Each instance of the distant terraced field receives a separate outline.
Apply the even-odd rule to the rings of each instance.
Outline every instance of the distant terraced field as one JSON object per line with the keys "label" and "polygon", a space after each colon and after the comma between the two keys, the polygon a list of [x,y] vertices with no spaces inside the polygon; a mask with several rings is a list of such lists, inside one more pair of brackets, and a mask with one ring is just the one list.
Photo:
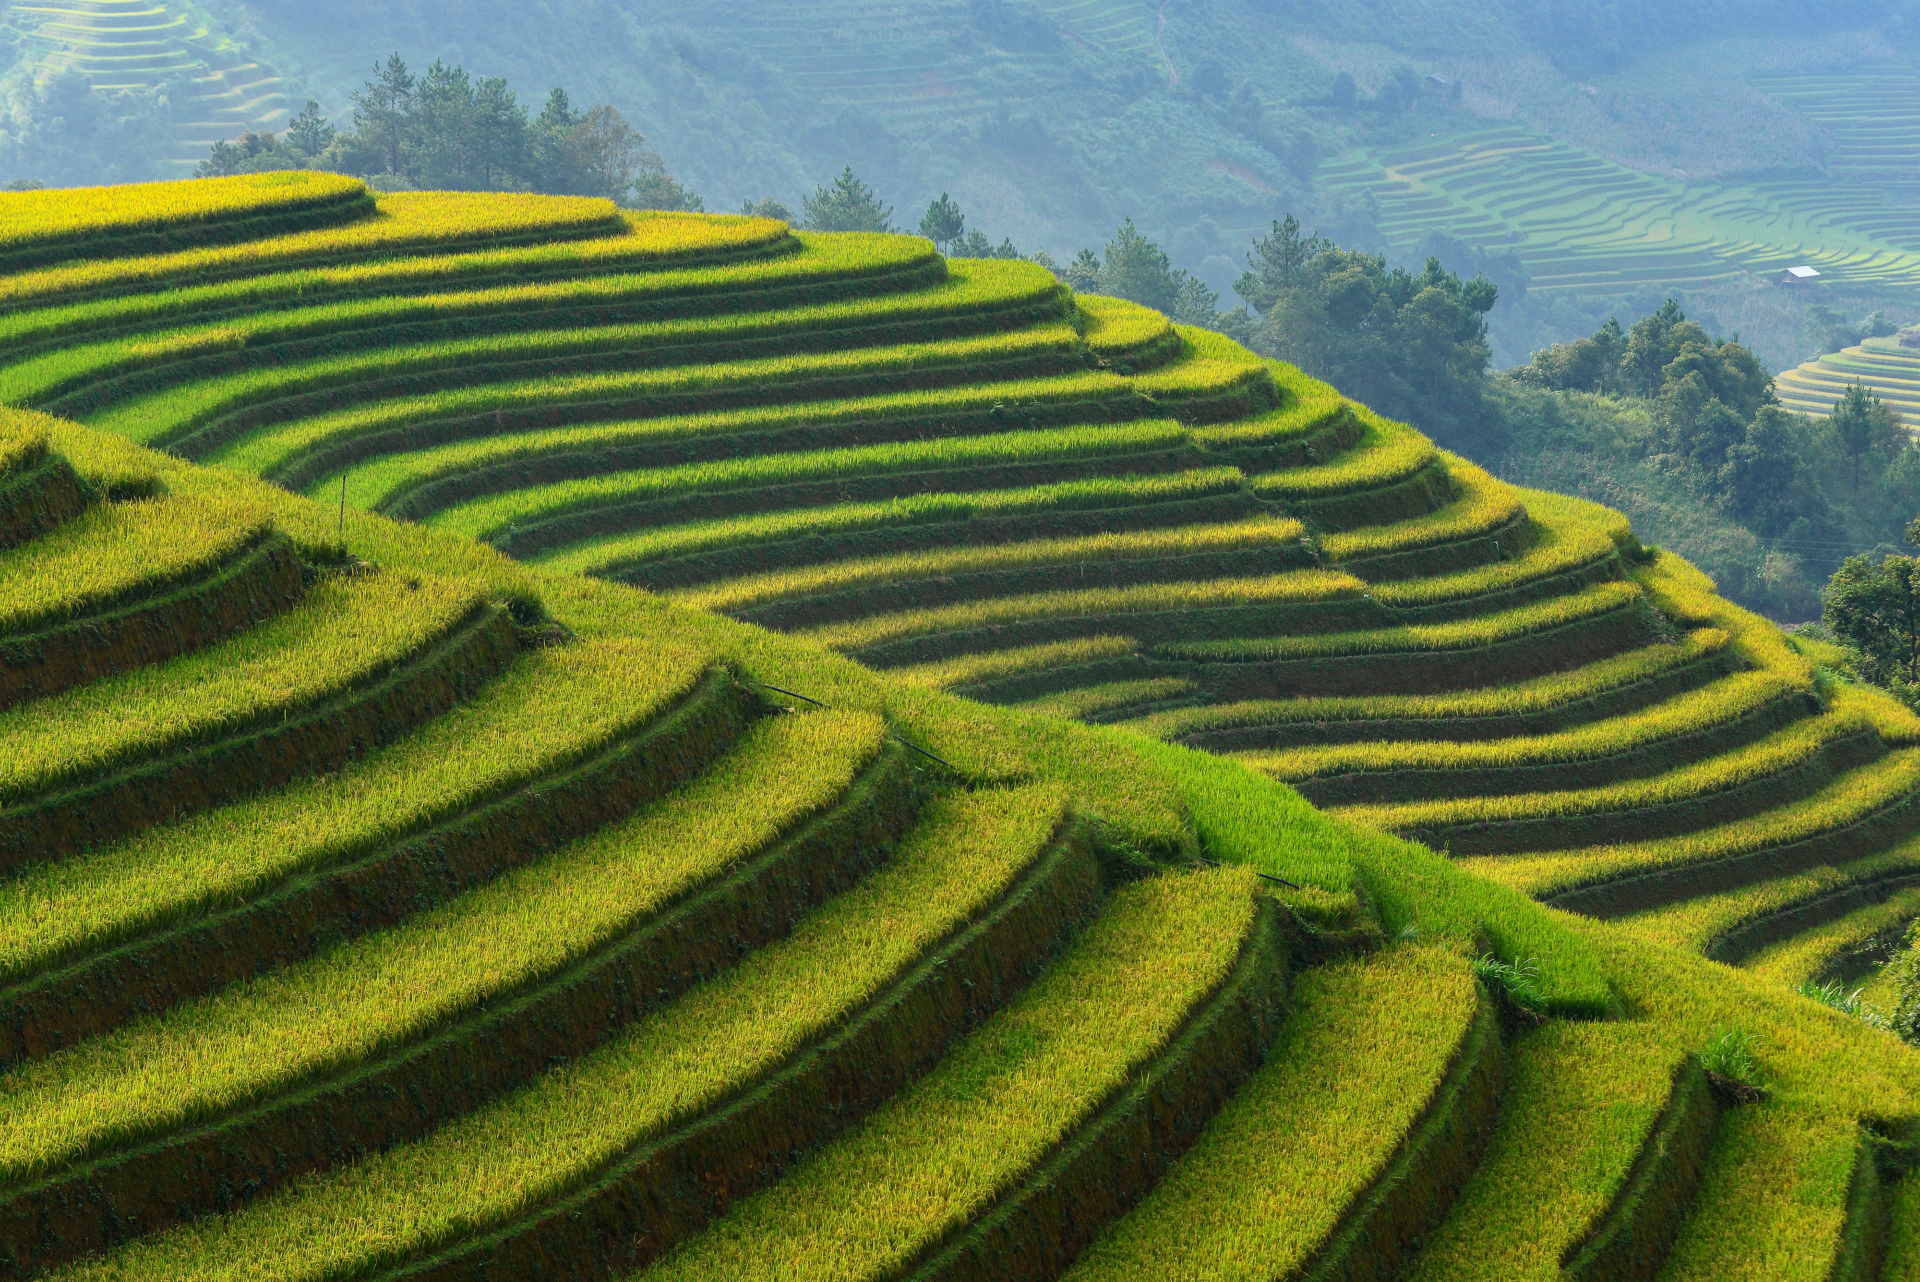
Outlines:
{"label": "distant terraced field", "polygon": [[1808,179],[1734,183],[1694,182],[1636,172],[1559,141],[1515,128],[1499,127],[1452,134],[1418,145],[1359,152],[1321,167],[1320,179],[1331,191],[1369,194],[1380,203],[1380,228],[1396,246],[1410,247],[1429,229],[1517,254],[1533,277],[1532,289],[1589,295],[1622,294],[1646,285],[1693,288],[1753,273],[1774,273],[1790,265],[1812,264],[1830,284],[1906,291],[1920,286],[1920,212],[1894,191]]}
{"label": "distant terraced field", "polygon": [[[1074,297],[1029,263],[944,260],[914,237],[797,233],[770,219],[622,213],[597,200],[420,193],[371,198],[349,181],[305,174],[160,187],[132,197],[0,194],[0,967],[0,1276],[105,1279],[532,1278],[1903,1278],[1920,1265],[1919,1057],[1884,1033],[1792,994],[1804,978],[1853,974],[1920,906],[1920,719],[1873,690],[1845,685],[1603,507],[1506,485],[1295,371],[1121,301]],[[1753,1035],[1768,1093],[1742,1103],[1699,1057],[1732,1027]]]}
{"label": "distant terraced field", "polygon": [[173,149],[168,161],[184,174],[205,159],[212,142],[233,138],[250,129],[278,130],[291,111],[279,75],[251,60],[193,9],[161,0],[68,0],[58,4],[14,4],[9,11],[37,70],[77,70],[98,90],[148,89],[179,84],[185,92],[175,95]]}
{"label": "distant terraced field", "polygon": [[1891,339],[1868,339],[1864,344],[1813,359],[1775,377],[1775,390],[1783,405],[1800,412],[1826,416],[1851,384],[1858,382],[1902,415],[1910,426],[1920,423],[1920,349],[1904,348]]}

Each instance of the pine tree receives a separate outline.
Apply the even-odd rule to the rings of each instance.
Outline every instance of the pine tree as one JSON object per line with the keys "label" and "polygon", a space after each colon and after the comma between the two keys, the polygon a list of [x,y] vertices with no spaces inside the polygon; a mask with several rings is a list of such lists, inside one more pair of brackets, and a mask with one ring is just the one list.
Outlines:
{"label": "pine tree", "polygon": [[333,140],[336,131],[320,113],[319,105],[316,101],[308,100],[303,109],[289,124],[286,134],[287,141],[309,157],[317,156],[326,150]]}
{"label": "pine tree", "polygon": [[396,51],[384,65],[375,65],[375,78],[352,95],[355,111],[355,132],[381,155],[387,165],[387,172],[397,176],[403,173],[403,152],[409,143],[416,92],[416,81]]}
{"label": "pine tree", "polygon": [[964,233],[964,217],[958,206],[946,192],[942,192],[939,198],[930,204],[919,225],[920,234],[933,242],[940,252],[946,253],[950,244]]}
{"label": "pine tree", "polygon": [[806,226],[813,230],[887,232],[893,230],[891,223],[892,206],[883,208],[871,188],[857,178],[849,165],[830,187],[818,187],[812,196],[804,196],[802,201]]}

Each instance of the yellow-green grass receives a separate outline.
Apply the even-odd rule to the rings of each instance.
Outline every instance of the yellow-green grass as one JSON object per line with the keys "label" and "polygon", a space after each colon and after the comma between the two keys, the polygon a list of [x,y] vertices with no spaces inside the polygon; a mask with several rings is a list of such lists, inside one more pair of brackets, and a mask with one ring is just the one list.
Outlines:
{"label": "yellow-green grass", "polygon": [[1433,1231],[1405,1275],[1411,1282],[1561,1279],[1561,1261],[1580,1245],[1605,1214],[1667,1103],[1683,1055],[1649,1026],[1632,1023],[1555,1022],[1526,1034],[1510,1051],[1501,1113],[1487,1152],[1461,1191],[1446,1221]]}
{"label": "yellow-green grass", "polygon": [[1175,782],[1209,855],[1298,883],[1303,890],[1267,885],[1299,913],[1330,925],[1352,925],[1357,914],[1356,891],[1363,893],[1373,919],[1389,937],[1414,938],[1463,950],[1488,948],[1506,962],[1536,962],[1539,984],[1551,1011],[1590,1018],[1608,1013],[1616,1006],[1612,983],[1592,943],[1569,929],[1570,916],[1544,912],[1527,897],[1488,879],[1460,875],[1454,861],[1392,835],[1331,820],[1288,786],[1205,752],[1117,734]]}
{"label": "yellow-green grass", "polygon": [[[1920,887],[1907,886],[1893,892],[1884,902],[1866,905],[1836,920],[1818,925],[1788,940],[1775,943],[1755,953],[1742,964],[1757,976],[1792,987],[1814,980],[1845,955],[1873,941],[1899,935],[1907,924],[1920,916]],[[1913,868],[1914,875],[1920,875],[1920,864]]]}
{"label": "yellow-green grass", "polygon": [[1251,520],[1056,539],[1037,539],[997,546],[970,547],[843,560],[826,565],[734,578],[721,583],[665,593],[671,599],[696,608],[730,612],[764,602],[883,583],[1049,565],[1078,566],[1125,560],[1148,560],[1241,550],[1290,548],[1298,544],[1303,528],[1297,520],[1262,515]]}
{"label": "yellow-green grass", "polygon": [[[1173,339],[1173,329],[1166,317],[1158,312],[1123,299],[1079,294],[1076,302],[1082,314],[1084,335],[1089,348],[1102,357],[1122,355],[1144,348],[1157,339]],[[949,260],[954,263],[977,260]]]}
{"label": "yellow-green grass", "polygon": [[1288,781],[1351,773],[1415,770],[1460,771],[1625,757],[1675,738],[1709,732],[1761,711],[1795,692],[1796,687],[1767,672],[1738,672],[1640,711],[1545,735],[1520,735],[1487,741],[1408,741],[1346,744],[1236,753],[1242,763]]}
{"label": "yellow-green grass", "polygon": [[[1909,841],[1838,866],[1827,865],[1806,869],[1727,892],[1705,895],[1620,918],[1621,925],[1641,938],[1701,953],[1731,930],[1851,887],[1891,876],[1920,874],[1920,842]],[[1770,945],[1761,952],[1773,952],[1776,947],[1791,951],[1802,935],[1777,945]],[[1756,970],[1760,952],[1739,963]]]}
{"label": "yellow-green grass", "polygon": [[1142,394],[1157,400],[1182,397],[1207,388],[1252,385],[1273,389],[1273,380],[1265,362],[1221,333],[1178,324],[1174,328],[1183,343],[1180,360],[1131,377],[1132,386]]}
{"label": "yellow-green grass", "polygon": [[1110,588],[1068,589],[880,615],[798,631],[795,635],[828,648],[845,651],[916,637],[1020,621],[1173,611],[1238,606],[1324,603],[1357,596],[1364,586],[1354,577],[1333,571],[1303,570],[1255,577]]}
{"label": "yellow-green grass", "polygon": [[[1732,1109],[1716,1128],[1712,1157],[1690,1213],[1682,1223],[1661,1276],[1663,1282],[1823,1282],[1844,1274],[1837,1272],[1857,1156],[1864,1139],[1860,1115],[1852,1111],[1842,1091],[1825,1098],[1805,1087],[1792,1095],[1757,1107]],[[1832,1011],[1834,1019],[1851,1018]]]}
{"label": "yellow-green grass", "polygon": [[229,317],[216,324],[130,334],[99,343],[67,345],[0,370],[0,402],[34,406],[95,381],[138,370],[154,370],[141,386],[166,375],[165,366],[243,352],[263,365],[272,360],[271,345],[327,336],[333,346],[352,331],[494,319],[499,332],[438,342],[402,344],[369,336],[381,351],[274,364],[272,369],[208,378],[203,364],[185,365],[194,382],[226,382],[228,402],[259,396],[263,387],[280,387],[290,392],[414,371],[615,350],[629,352],[763,340],[817,331],[867,329],[914,321],[959,319],[981,313],[1041,306],[1057,298],[1059,287],[1047,271],[1029,263],[956,263],[947,280],[919,290],[830,303],[634,323],[583,325],[571,318],[575,310],[614,308],[658,295],[658,279],[650,274],[609,275],[445,293],[365,297]]}
{"label": "yellow-green grass", "polygon": [[329,578],[316,585],[299,607],[215,646],[156,665],[140,668],[0,712],[0,802],[20,801],[61,783],[178,746],[212,740],[271,715],[291,715],[351,688],[445,635],[485,599],[475,584],[386,572],[355,579]]}
{"label": "yellow-green grass", "polygon": [[11,310],[0,321],[0,347],[13,348],[59,335],[189,314],[381,288],[405,293],[470,277],[634,268],[651,260],[676,261],[701,244],[743,248],[784,238],[780,225],[756,220],[691,221],[662,215],[619,214],[609,202],[596,198],[449,192],[381,195],[374,215],[344,226],[166,254],[79,262],[0,277],[0,298]]}
{"label": "yellow-green grass", "polygon": [[20,422],[0,422],[0,478],[6,478],[39,460],[46,452],[47,438],[45,430],[39,424]]}
{"label": "yellow-green grass", "polygon": [[[404,459],[376,485],[362,485],[358,505],[381,508],[410,483],[469,470],[488,456],[496,461],[564,450],[595,450],[634,441],[739,433],[764,427],[823,426],[881,418],[932,417],[1002,409],[1009,426],[1060,411],[1107,418],[1116,410],[1131,414],[1149,406],[1134,393],[1152,393],[1176,411],[1184,399],[1229,393],[1248,384],[1249,367],[1184,358],[1150,376],[1124,377],[1099,371],[1004,379],[995,382],[795,403],[790,409],[733,411],[735,415],[662,416],[648,421],[525,434],[498,442],[470,442],[472,453],[433,456],[440,466],[429,472]],[[607,404],[624,405],[672,390],[672,378],[655,373],[565,377],[499,382],[381,401],[283,424],[257,428],[197,458],[273,477],[301,454],[358,437],[446,419],[475,423],[483,416],[557,410],[609,418],[591,407]],[[498,426],[467,426],[460,436],[497,435]],[[339,483],[331,476],[315,486]]]}
{"label": "yellow-green grass", "polygon": [[1332,656],[1466,650],[1580,622],[1639,605],[1643,598],[1638,588],[1627,582],[1604,582],[1566,596],[1456,622],[1412,625],[1353,632],[1267,638],[1166,642],[1156,648],[1164,657],[1223,662],[1256,662]]}
{"label": "yellow-green grass", "polygon": [[1124,1217],[1066,1273],[1069,1282],[1116,1282],[1150,1278],[1173,1282],[1264,1282],[1292,1276],[1309,1261],[1348,1207],[1380,1176],[1439,1088],[1475,1016],[1478,991],[1469,966],[1456,952],[1433,946],[1400,946],[1361,961],[1344,961],[1305,972],[1291,986],[1288,1012],[1264,1067],[1211,1122],[1202,1137],[1137,1208]]}
{"label": "yellow-green grass", "polygon": [[855,503],[696,522],[595,538],[533,556],[531,561],[562,573],[604,574],[662,560],[745,546],[919,524],[963,523],[973,519],[1062,510],[1148,506],[1239,490],[1242,476],[1235,468],[1205,468],[1172,474],[1125,477],[1099,477],[1012,489],[916,495],[870,503]]}
{"label": "yellow-green grass", "polygon": [[1477,719],[1545,714],[1682,669],[1724,652],[1729,636],[1717,628],[1697,628],[1675,642],[1663,642],[1603,659],[1582,667],[1513,684],[1439,695],[1359,696],[1247,701],[1151,714],[1125,723],[1128,728],[1162,739],[1251,727],[1380,721],[1469,722]]}
{"label": "yellow-green grass", "polygon": [[463,1117],[422,1140],[322,1174],[232,1213],[166,1233],[55,1275],[65,1279],[194,1277],[204,1281],[305,1282],[376,1266],[509,1222],[597,1174],[605,1164],[705,1112],[795,1055],[899,979],[926,951],[993,902],[1038,853],[1062,813],[1063,797],[1055,785],[945,795],[933,801],[885,867],[800,921],[790,938],[757,951],[672,1004],[636,1022],[598,1050],[557,1069],[508,1099]]}
{"label": "yellow-green grass", "polygon": [[381,933],[350,941],[299,963],[11,1070],[0,1082],[0,1181],[8,1183],[273,1096],[304,1080],[349,1069],[436,1026],[579,961],[669,902],[753,854],[843,793],[883,741],[882,723],[870,714],[821,712],[762,721],[711,771],[635,816]]}
{"label": "yellow-green grass", "polygon": [[469,805],[535,781],[643,727],[686,691],[703,671],[702,656],[679,645],[652,646],[630,639],[597,640],[531,651],[470,701],[455,707],[408,738],[325,775],[49,864],[33,865],[0,885],[0,984],[17,982],[71,958],[218,905],[237,903],[302,871],[343,862],[451,817]]}
{"label": "yellow-green grass", "polygon": [[1284,442],[1309,434],[1333,420],[1348,404],[1332,386],[1310,377],[1293,366],[1269,360],[1265,367],[1283,399],[1280,407],[1221,423],[1206,424],[1195,427],[1195,441],[1207,449],[1229,451]]}
{"label": "yellow-green grass", "polygon": [[0,634],[21,632],[79,616],[207,574],[264,534],[268,526],[264,513],[236,505],[224,505],[189,499],[161,499],[94,505],[82,515],[25,546],[0,555]]}
{"label": "yellow-green grass", "polygon": [[[708,321],[501,334],[481,338],[355,354],[202,379],[121,401],[84,417],[89,424],[143,443],[169,441],[218,417],[262,401],[425,371],[463,369],[462,383],[519,382],[526,376],[512,364],[586,351],[624,351],[645,334],[724,332],[729,325],[751,327],[756,321],[749,317]],[[1001,334],[877,348],[750,359],[598,376],[606,391],[638,396],[707,394],[814,380],[895,374],[1053,356],[1069,358],[1079,340],[1071,325],[1062,322]],[[508,378],[488,377],[488,367],[499,362],[509,366]],[[581,391],[596,384],[594,378],[580,378]]]}
{"label": "yellow-green grass", "polygon": [[1839,775],[1810,796],[1748,817],[1672,837],[1634,842],[1619,842],[1536,855],[1480,856],[1457,860],[1463,868],[1541,897],[1618,878],[1712,862],[1784,846],[1843,829],[1903,800],[1920,786],[1920,749],[1899,749]]}
{"label": "yellow-green grass", "polygon": [[1605,528],[1556,514],[1535,513],[1536,536],[1530,548],[1511,559],[1452,573],[1373,583],[1369,594],[1382,603],[1395,609],[1417,609],[1508,591],[1591,567],[1616,556],[1616,544]]}
{"label": "yellow-green grass", "polygon": [[1881,1282],[1920,1282],[1920,1180],[1902,1179],[1890,1191],[1890,1231],[1886,1255],[1881,1274]]}
{"label": "yellow-green grass", "polygon": [[[1804,764],[1820,750],[1839,741],[1873,731],[1876,722],[1866,712],[1838,702],[1828,713],[1798,721],[1750,745],[1642,779],[1629,779],[1597,787],[1407,803],[1337,807],[1332,811],[1355,822],[1400,831],[1588,814],[1598,815],[1674,804],[1757,782]],[[1686,705],[1689,720],[1699,711],[1697,702]]]}
{"label": "yellow-green grass", "polygon": [[1815,666],[1795,643],[1773,623],[1717,596],[1710,578],[1672,554],[1660,553],[1650,565],[1634,568],[1632,575],[1663,615],[1682,627],[1715,627],[1725,629],[1733,639],[1734,650],[1754,665],[1798,679],[1811,679]]}
{"label": "yellow-green grass", "polygon": [[1403,480],[1435,462],[1440,457],[1432,442],[1407,425],[1384,419],[1363,407],[1356,407],[1355,412],[1365,431],[1353,448],[1332,462],[1254,476],[1250,483],[1261,497],[1281,500],[1304,501],[1379,487]]}
{"label": "yellow-green grass", "polygon": [[1454,542],[1490,533],[1525,517],[1527,510],[1517,490],[1456,455],[1442,454],[1455,494],[1455,500],[1435,512],[1386,525],[1368,526],[1321,536],[1318,543],[1322,553],[1333,561],[1346,562]]}
{"label": "yellow-green grass", "polygon": [[1118,709],[1175,699],[1198,691],[1198,684],[1189,677],[1159,677],[1109,683],[1024,700],[1012,705],[1026,711],[1077,719],[1095,717]]}
{"label": "yellow-green grass", "polygon": [[[380,456],[345,470],[348,503],[367,510],[385,510],[416,486],[552,454],[592,455],[608,449],[753,436],[758,433],[812,428],[829,434],[834,428],[895,419],[936,422],[947,415],[965,419],[1007,404],[1044,410],[1086,401],[1093,414],[1104,419],[1106,404],[1126,394],[1126,382],[1116,376],[1092,372],[1046,379],[1017,379],[959,387],[836,399],[776,407],[734,410],[490,435],[433,446]],[[496,399],[494,391],[403,399],[259,432],[210,454],[206,461],[274,477],[305,451],[428,419],[545,403],[540,385],[529,385],[526,396],[497,405],[474,403]],[[315,481],[309,492],[339,491],[341,472]]]}
{"label": "yellow-green grass", "polygon": [[888,678],[904,685],[936,689],[952,689],[1013,675],[1133,654],[1138,646],[1133,637],[1114,635],[1095,636],[997,650],[888,669]]}
{"label": "yellow-green grass", "polygon": [[943,1063],[852,1131],[808,1158],[785,1181],[741,1203],[698,1237],[638,1276],[659,1280],[767,1278],[852,1279],[890,1275],[979,1215],[1084,1122],[1177,1032],[1188,1013],[1226,977],[1255,918],[1251,876],[1245,869],[1225,868],[1137,882],[1115,893],[1104,913],[1060,960]]}
{"label": "yellow-green grass", "polygon": [[34,248],[69,242],[112,246],[112,237],[195,224],[208,224],[349,203],[365,195],[365,185],[354,178],[324,172],[254,174],[184,183],[157,183],[0,193],[0,259]]}
{"label": "yellow-green grass", "polygon": [[785,453],[624,472],[554,483],[455,504],[431,515],[427,525],[471,538],[488,539],[515,525],[529,524],[579,509],[655,500],[686,494],[883,474],[1132,454],[1178,447],[1186,441],[1185,429],[1170,421],[1148,420],[1116,425],[1076,427]]}

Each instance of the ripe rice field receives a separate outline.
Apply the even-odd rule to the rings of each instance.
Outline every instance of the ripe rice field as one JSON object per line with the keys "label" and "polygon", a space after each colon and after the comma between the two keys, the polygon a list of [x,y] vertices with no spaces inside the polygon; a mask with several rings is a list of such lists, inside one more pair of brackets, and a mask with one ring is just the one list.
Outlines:
{"label": "ripe rice field", "polygon": [[[331,226],[259,229],[271,190],[234,206],[235,240],[93,259],[83,238],[0,282],[0,835],[0,1274],[54,1278],[649,1277],[1220,1279],[1282,1276],[1531,1277],[1880,1277],[1876,1242],[1913,1237],[1909,1142],[1884,1120],[1920,1115],[1920,1060],[1888,1034],[1794,993],[1810,977],[1862,978],[1920,906],[1920,717],[1850,684],[1601,506],[1508,485],[1294,370],[1120,300],[1077,298],[1031,265],[945,261],[913,237],[806,235],[741,217],[628,218],[585,202],[348,193]],[[1740,1100],[1704,1070],[1728,1026],[1754,1036],[1765,1098]],[[125,215],[184,235],[198,192]]]}

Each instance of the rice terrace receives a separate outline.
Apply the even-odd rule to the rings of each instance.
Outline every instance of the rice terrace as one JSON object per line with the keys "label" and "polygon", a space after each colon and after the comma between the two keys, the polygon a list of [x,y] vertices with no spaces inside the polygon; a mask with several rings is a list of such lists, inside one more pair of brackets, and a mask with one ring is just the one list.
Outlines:
{"label": "rice terrace", "polygon": [[797,230],[778,217],[628,210],[590,196],[370,189],[356,178],[303,170],[0,196],[0,1277],[63,1279],[1862,1279],[1920,1279],[1920,1055],[1883,1027],[1804,993],[1832,981],[1893,1009],[1891,950],[1920,911],[1920,715],[1875,685],[1840,679],[1832,642],[1785,633],[1597,503],[1514,486],[1295,368],[1017,258],[948,258],[918,235]]}

